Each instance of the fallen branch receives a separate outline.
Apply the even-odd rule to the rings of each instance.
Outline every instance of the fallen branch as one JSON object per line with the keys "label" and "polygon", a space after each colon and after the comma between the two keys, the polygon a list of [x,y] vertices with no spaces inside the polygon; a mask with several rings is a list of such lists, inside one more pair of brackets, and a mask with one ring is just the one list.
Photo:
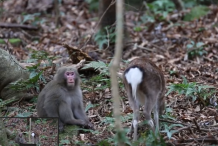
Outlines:
{"label": "fallen branch", "polygon": [[39,27],[28,25],[19,24],[9,23],[0,23],[0,27],[5,28],[20,28],[24,29],[37,30],[39,29]]}
{"label": "fallen branch", "polygon": [[54,41],[51,41],[51,43],[55,44],[60,45],[66,48],[71,59],[73,64],[77,64],[78,63],[82,60],[85,59],[87,61],[94,61],[88,54],[84,52],[80,49],[79,49],[76,47],[67,45],[67,44],[62,43]]}
{"label": "fallen branch", "polygon": [[188,139],[184,139],[178,140],[175,142],[179,144],[180,143],[187,143],[191,142],[196,141],[204,143],[207,143],[205,142],[212,144],[218,144],[218,140],[213,136],[209,136],[205,137],[196,138]]}
{"label": "fallen branch", "polygon": [[67,48],[69,54],[71,58],[73,64],[79,63],[81,60],[85,59],[87,61],[93,61],[93,59],[87,54],[81,50],[75,47],[70,46],[66,44],[63,44],[64,47]]}

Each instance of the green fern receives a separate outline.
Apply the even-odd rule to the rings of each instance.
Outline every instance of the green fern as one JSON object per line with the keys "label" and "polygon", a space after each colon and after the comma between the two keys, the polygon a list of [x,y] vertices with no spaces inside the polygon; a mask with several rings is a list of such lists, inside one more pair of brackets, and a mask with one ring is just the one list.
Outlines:
{"label": "green fern", "polygon": [[102,74],[108,75],[109,73],[109,67],[108,69],[109,65],[110,64],[107,64],[101,61],[94,61],[90,62],[90,63],[85,65],[82,69],[93,68],[98,71]]}
{"label": "green fern", "polygon": [[212,94],[216,93],[215,88],[216,87],[205,85],[200,85],[194,82],[192,82],[188,83],[187,79],[183,76],[183,82],[179,84],[172,84],[167,88],[169,89],[166,95],[166,96],[170,94],[172,92],[176,92],[180,94],[181,95],[185,95],[187,97],[191,97],[194,102],[197,98],[201,98],[205,100],[211,96],[212,96]]}

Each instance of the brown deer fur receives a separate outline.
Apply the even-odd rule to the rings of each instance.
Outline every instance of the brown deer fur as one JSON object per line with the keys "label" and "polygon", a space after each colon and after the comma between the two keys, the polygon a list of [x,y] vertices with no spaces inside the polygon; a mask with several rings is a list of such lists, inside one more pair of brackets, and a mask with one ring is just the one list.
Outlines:
{"label": "brown deer fur", "polygon": [[[133,123],[132,121],[131,132],[133,127],[134,131],[133,139],[136,140],[137,138],[137,132],[139,117],[139,107],[140,105],[144,105],[144,111],[145,117],[154,132],[159,132],[159,114],[162,114],[165,107],[165,99],[164,95],[165,91],[165,84],[163,72],[152,62],[144,57],[140,57],[142,58],[137,58],[130,62],[127,67],[123,75],[124,83],[130,105],[133,110]],[[154,111],[154,115],[155,123],[156,130],[155,131],[153,120],[152,121],[151,114],[152,110]]]}

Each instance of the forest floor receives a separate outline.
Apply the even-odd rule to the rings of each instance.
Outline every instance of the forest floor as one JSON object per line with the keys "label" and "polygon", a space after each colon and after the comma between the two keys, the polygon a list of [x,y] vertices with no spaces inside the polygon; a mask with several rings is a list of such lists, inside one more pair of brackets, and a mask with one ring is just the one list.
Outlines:
{"label": "forest floor", "polygon": [[[9,146],[18,146],[14,143],[16,142],[20,142],[25,141],[26,143],[29,139],[28,131],[29,132],[28,128],[31,126],[31,133],[32,135],[34,132],[34,136],[30,139],[36,143],[39,143],[39,135],[44,135],[40,137],[40,144],[43,145],[48,145],[57,146],[58,144],[58,128],[57,130],[58,124],[58,118],[54,119],[49,118],[45,120],[45,118],[30,118],[32,119],[28,118],[22,117],[24,118],[16,117],[10,118],[12,117],[9,118],[3,118],[5,127],[6,127],[8,131],[10,131],[11,134],[9,139],[14,139],[15,137],[15,142],[12,140],[9,141]],[[17,136],[17,140],[16,138]]]}
{"label": "forest floor", "polygon": [[[167,87],[166,96],[166,111],[160,121],[161,129],[161,136],[168,145],[218,145],[218,111],[217,107],[218,57],[218,6],[209,6],[209,13],[205,16],[193,21],[183,21],[184,12],[175,12],[169,15],[164,20],[157,19],[153,22],[144,23],[140,18],[145,15],[139,9],[125,12],[125,29],[128,36],[125,40],[120,72],[121,74],[125,68],[125,62],[137,56],[145,56],[154,62],[157,66],[163,70]],[[79,63],[84,57],[81,53],[83,52],[90,56],[92,60],[100,60],[108,64],[113,56],[113,47],[106,45],[106,49],[100,49],[94,39],[98,29],[97,12],[91,12],[86,3],[66,2],[65,0],[60,7],[61,14],[59,20],[59,25],[57,28],[55,23],[56,17],[54,9],[47,5],[38,4],[34,5],[25,5],[25,1],[19,0],[8,0],[3,3],[3,10],[0,20],[0,39],[6,41],[6,44],[2,43],[0,46],[7,49],[21,62],[24,60],[30,60],[30,54],[31,50],[40,51],[44,50],[49,53],[49,57],[55,57],[52,62],[59,65],[72,63],[72,59],[74,59],[73,64]],[[68,135],[59,141],[61,145],[75,145],[75,143],[81,143],[77,145],[95,145],[101,141],[111,141],[115,133],[112,116],[113,108],[110,86],[108,86],[109,76],[103,75],[98,78],[94,78],[90,75],[93,70],[88,70],[89,74],[84,73],[82,87],[85,106],[89,109],[87,113],[95,128],[95,132],[81,132],[76,136]],[[36,116],[36,100],[31,102],[23,101],[15,103],[9,106],[19,109],[14,112],[9,112],[7,115],[13,117],[24,113],[29,116]],[[123,127],[128,128],[131,124],[132,111],[129,106],[125,91],[120,80],[120,92],[122,103],[121,109],[123,118],[122,123]],[[47,81],[51,80],[54,74],[52,66],[44,68],[43,74]],[[35,26],[39,26],[39,30],[34,27],[26,28],[18,25],[13,27],[9,25],[3,28],[2,23],[10,23]],[[22,42],[13,43],[7,40],[13,38],[19,38]],[[74,51],[79,49],[81,52],[77,55],[69,55],[70,50]],[[39,91],[43,88],[44,84],[42,81]],[[49,9],[49,13],[39,12]],[[44,59],[41,63],[49,61]],[[38,95],[38,91],[34,93]]]}

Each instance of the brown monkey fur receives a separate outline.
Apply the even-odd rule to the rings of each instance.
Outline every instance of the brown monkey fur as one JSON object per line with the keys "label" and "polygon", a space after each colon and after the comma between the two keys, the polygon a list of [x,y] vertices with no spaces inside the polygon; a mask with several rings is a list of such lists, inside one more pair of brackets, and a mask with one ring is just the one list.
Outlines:
{"label": "brown monkey fur", "polygon": [[92,128],[92,124],[89,121],[89,120],[84,111],[83,102],[82,92],[80,86],[80,78],[77,69],[74,67],[61,67],[57,72],[53,80],[48,83],[41,92],[38,97],[37,108],[37,113],[39,117],[59,117],[59,128],[61,132],[63,129],[64,124],[67,124],[83,126],[85,127]]}

